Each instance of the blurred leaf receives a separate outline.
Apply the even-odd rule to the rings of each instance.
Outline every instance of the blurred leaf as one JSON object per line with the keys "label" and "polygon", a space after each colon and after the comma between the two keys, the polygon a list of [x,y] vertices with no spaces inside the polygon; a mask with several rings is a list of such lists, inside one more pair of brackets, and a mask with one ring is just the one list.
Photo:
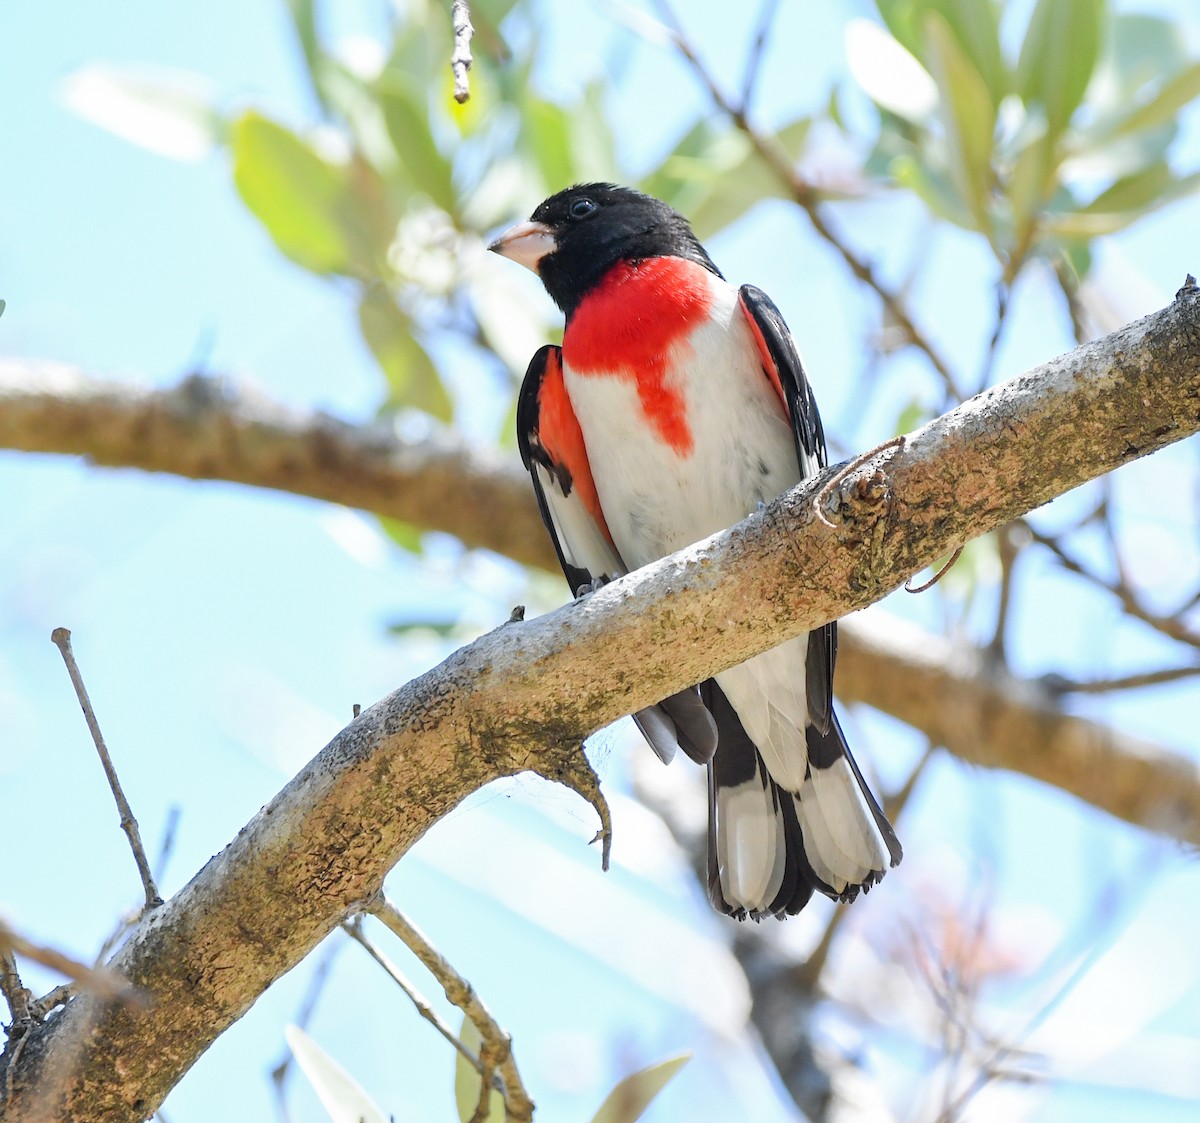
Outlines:
{"label": "blurred leaf", "polygon": [[1055,140],[1062,132],[1082,100],[1095,69],[1101,45],[1105,0],[1038,0],[1026,30],[1018,64],[1016,79],[1017,91],[1027,105],[1038,104],[1045,109],[1049,136]]}
{"label": "blurred leaf", "polygon": [[78,116],[130,142],[169,158],[197,161],[210,153],[224,138],[226,123],[215,107],[215,97],[202,77],[181,71],[148,67],[113,67],[93,63],[74,72],[62,82],[63,102]]}
{"label": "blurred leaf", "polygon": [[915,56],[896,39],[873,22],[865,19],[851,19],[847,25],[845,39],[847,63],[852,77],[876,104],[905,119],[917,123],[925,121],[937,107],[938,91],[933,79]]}
{"label": "blurred leaf", "polygon": [[235,183],[246,205],[263,223],[280,249],[296,262],[318,273],[347,272],[350,256],[339,226],[337,212],[343,192],[345,170],[329,162],[291,131],[251,110],[233,121],[230,135]]}
{"label": "blurred leaf", "polygon": [[1118,181],[1083,209],[1048,216],[1045,221],[1046,234],[1062,239],[1088,239],[1117,232],[1149,213],[1200,189],[1200,171],[1181,177],[1175,177],[1163,163]]}
{"label": "blurred leaf", "polygon": [[605,103],[607,84],[604,79],[596,79],[588,84],[573,111],[572,149],[579,178],[586,181],[619,179],[620,175],[612,129]]}
{"label": "blurred leaf", "polygon": [[379,524],[389,538],[408,552],[419,555],[423,552],[424,531],[410,523],[395,518],[379,516]]}
{"label": "blurred leaf", "polygon": [[[482,1084],[479,1072],[456,1049],[455,1056],[455,1080],[454,1085],[456,1106],[461,1123],[470,1123],[479,1102]],[[464,1017],[459,1036],[463,1045],[478,1057],[482,1040],[478,1030],[469,1018]],[[500,1092],[494,1089],[490,1093],[488,1108],[484,1123],[505,1123],[505,1110],[504,1099]]]}
{"label": "blurred leaf", "polygon": [[387,274],[388,251],[396,232],[397,216],[392,209],[386,183],[372,164],[359,151],[353,151],[346,171],[344,187],[335,212],[347,247],[353,274],[371,279]]}
{"label": "blurred leaf", "polygon": [[1093,257],[1089,243],[1085,241],[1068,241],[1063,245],[1062,250],[1063,259],[1075,282],[1076,286],[1086,278],[1092,267]]}
{"label": "blurred leaf", "polygon": [[0,298],[0,317],[2,317],[6,308],[6,301]]}
{"label": "blurred leaf", "polygon": [[414,186],[451,215],[458,215],[458,203],[452,180],[450,161],[439,150],[431,132],[427,97],[422,89],[412,84],[404,75],[390,68],[379,80],[377,92],[390,138],[401,164],[403,173]]}
{"label": "blurred leaf", "polygon": [[1182,70],[1165,79],[1157,93],[1148,100],[1137,106],[1099,135],[1098,139],[1152,129],[1173,122],[1180,110],[1200,95],[1200,62],[1193,62]]}
{"label": "blurred leaf", "polygon": [[981,233],[990,234],[992,223],[989,204],[993,186],[992,158],[996,111],[983,79],[962,51],[952,30],[939,13],[928,12],[924,23],[931,71],[939,89],[941,112],[949,150],[950,171],[967,208],[973,216]]}
{"label": "blurred leaf", "polygon": [[471,9],[473,17],[480,15],[494,26],[498,25],[511,11],[516,4],[516,0],[472,0]]}
{"label": "blurred leaf", "polygon": [[[719,127],[701,120],[686,134],[657,169],[640,183],[641,189],[666,201],[687,215],[700,238],[706,238],[729,225],[765,197],[791,197],[788,187],[754,150],[744,134],[730,127]],[[801,117],[779,130],[774,138],[788,159],[795,160],[802,150],[812,124],[811,117]]]}
{"label": "blurred leaf", "polygon": [[926,6],[940,15],[954,35],[962,54],[988,90],[993,112],[1010,90],[1010,78],[1000,47],[999,24],[999,10],[993,0],[926,0]]}
{"label": "blurred leaf", "polygon": [[919,398],[913,397],[900,413],[897,418],[894,428],[894,435],[907,434],[923,424],[930,418],[930,411]]}
{"label": "blurred leaf", "polygon": [[389,1123],[388,1117],[348,1073],[297,1025],[287,1025],[284,1030],[285,1038],[299,1066],[311,1083],[318,1098],[334,1123]]}
{"label": "blurred leaf", "polygon": [[537,97],[531,96],[524,101],[521,114],[521,124],[527,149],[538,167],[547,188],[553,192],[578,181],[572,151],[572,122],[567,112],[560,107]]}
{"label": "blurred leaf", "polygon": [[645,1068],[623,1079],[614,1087],[592,1119],[591,1123],[634,1123],[643,1113],[657,1095],[691,1058],[691,1053],[685,1053]]}
{"label": "blurred leaf", "polygon": [[1090,94],[1098,109],[1104,112],[1111,110],[1124,114],[1145,85],[1159,81],[1165,75],[1177,72],[1187,62],[1187,50],[1182,28],[1176,23],[1148,14],[1123,12],[1112,15],[1108,50],[1100,61]]}
{"label": "blurred leaf", "polygon": [[523,375],[535,351],[548,340],[547,326],[538,306],[527,298],[529,289],[512,283],[508,276],[509,269],[497,269],[489,262],[471,271],[466,282],[473,312],[486,344],[516,376]]}
{"label": "blurred leaf", "polygon": [[915,192],[934,215],[965,229],[978,230],[976,221],[945,172],[906,154],[893,159],[889,166],[889,173],[897,184]]}
{"label": "blurred leaf", "polygon": [[396,305],[389,293],[380,285],[367,290],[359,304],[359,318],[364,337],[386,376],[389,387],[389,406],[419,408],[443,421],[451,420],[453,411],[452,403],[435,367],[424,348],[415,337],[412,321]]}

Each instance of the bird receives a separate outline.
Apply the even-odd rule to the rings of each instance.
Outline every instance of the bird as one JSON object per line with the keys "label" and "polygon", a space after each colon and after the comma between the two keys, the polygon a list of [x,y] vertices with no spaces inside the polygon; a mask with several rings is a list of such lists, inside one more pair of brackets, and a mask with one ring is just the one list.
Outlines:
{"label": "bird", "polygon": [[[815,398],[796,345],[777,306],[758,287],[728,283],[681,214],[660,199],[613,183],[585,183],[557,192],[489,244],[488,249],[533,271],[566,319],[562,344],[541,346],[527,368],[517,403],[518,446],[565,576],[576,597],[743,520],[776,496],[827,467],[827,449]],[[679,750],[707,769],[708,807],[707,895],[718,910],[737,919],[794,916],[816,892],[845,903],[876,884],[902,857],[901,845],[850,752],[832,703],[837,624],[830,622],[632,715],[652,750],[667,764]]]}

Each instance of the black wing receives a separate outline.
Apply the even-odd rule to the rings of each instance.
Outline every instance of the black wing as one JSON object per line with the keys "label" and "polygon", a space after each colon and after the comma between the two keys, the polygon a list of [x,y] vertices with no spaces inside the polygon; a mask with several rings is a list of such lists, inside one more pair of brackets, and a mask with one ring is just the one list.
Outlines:
{"label": "black wing", "polygon": [[[539,507],[573,596],[622,575],[627,570],[610,536],[599,503],[580,428],[563,383],[560,348],[547,345],[538,350],[528,368],[517,401],[517,437],[523,463],[531,476]],[[717,733],[713,720],[694,686],[632,716],[659,759],[669,761],[679,747],[694,760],[704,763],[715,753]]]}
{"label": "black wing", "polygon": [[[792,336],[778,308],[763,291],[752,285],[742,285],[739,291],[740,303],[752,329],[762,357],[765,372],[781,397],[791,425],[802,479],[819,473],[828,463],[824,432],[814,395]],[[832,688],[837,646],[837,623],[830,623],[809,633],[806,669],[806,687],[809,717],[822,735],[829,732],[832,720]]]}

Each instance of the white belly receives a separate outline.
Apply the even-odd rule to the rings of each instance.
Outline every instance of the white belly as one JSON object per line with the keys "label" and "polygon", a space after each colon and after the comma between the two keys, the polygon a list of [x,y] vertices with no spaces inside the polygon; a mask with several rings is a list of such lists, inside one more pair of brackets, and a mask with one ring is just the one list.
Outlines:
{"label": "white belly", "polygon": [[677,452],[660,435],[645,413],[634,380],[574,373],[564,354],[564,382],[580,423],[597,492],[613,540],[628,568],[642,566],[737,522],[800,480],[793,437],[780,403],[760,364],[758,353],[733,288],[714,278],[714,318],[698,342],[707,362],[700,368],[687,344],[676,349],[668,385],[680,394],[693,444],[688,452]]}

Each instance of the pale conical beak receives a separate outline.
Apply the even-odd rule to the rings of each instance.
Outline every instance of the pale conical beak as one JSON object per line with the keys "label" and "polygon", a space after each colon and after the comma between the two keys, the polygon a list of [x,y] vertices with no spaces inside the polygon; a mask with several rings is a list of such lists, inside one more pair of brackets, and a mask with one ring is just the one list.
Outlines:
{"label": "pale conical beak", "polygon": [[556,250],[557,245],[552,228],[542,223],[527,221],[512,226],[491,243],[487,248],[526,267],[537,274],[541,259]]}

